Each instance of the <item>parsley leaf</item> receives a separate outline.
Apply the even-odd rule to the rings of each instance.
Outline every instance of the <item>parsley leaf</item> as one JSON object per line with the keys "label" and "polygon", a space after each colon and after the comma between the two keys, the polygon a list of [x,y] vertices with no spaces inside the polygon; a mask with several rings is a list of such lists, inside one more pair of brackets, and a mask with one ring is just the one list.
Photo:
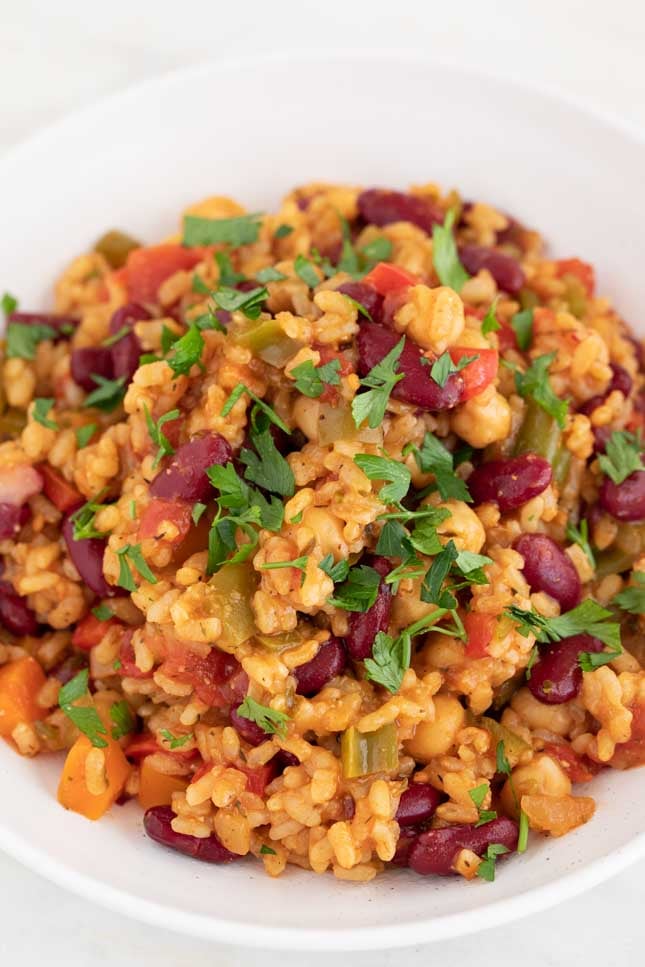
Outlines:
{"label": "parsley leaf", "polygon": [[515,382],[518,393],[525,398],[529,396],[533,398],[537,404],[556,420],[561,429],[565,428],[568,403],[558,398],[553,391],[548,374],[549,367],[556,355],[556,351],[551,353],[542,355],[533,360],[528,370],[524,374],[516,369],[515,374]]}
{"label": "parsley leaf", "polygon": [[433,264],[438,277],[442,285],[449,286],[459,293],[470,276],[459,260],[453,229],[455,217],[454,209],[451,209],[447,214],[443,225],[434,225],[432,235],[433,245],[432,252]]}
{"label": "parsley leaf", "polygon": [[332,359],[331,361],[318,367],[314,366],[311,360],[307,360],[290,370],[290,374],[295,378],[295,386],[298,391],[309,398],[316,398],[321,396],[327,386],[336,386],[340,384],[340,363],[338,359]]}
{"label": "parsley leaf", "polygon": [[88,697],[88,685],[89,673],[88,669],[83,669],[72,679],[60,688],[59,695],[59,706],[63,712],[83,734],[87,736],[94,747],[99,748],[107,748],[108,742],[102,736],[107,735],[107,731],[96,710],[93,706],[79,706],[72,704],[82,698]]}
{"label": "parsley leaf", "polygon": [[589,540],[588,520],[582,518],[578,529],[572,523],[568,523],[566,529],[566,536],[571,542],[580,546],[586,555],[592,567],[596,567],[595,558]]}
{"label": "parsley leaf", "polygon": [[167,357],[166,361],[176,375],[187,375],[194,364],[200,363],[204,345],[204,340],[200,331],[195,324],[191,324],[186,333],[173,344],[173,350],[171,355]]}
{"label": "parsley leaf", "polygon": [[521,351],[527,351],[530,347],[533,335],[533,308],[527,308],[515,314],[511,320],[511,326],[515,333],[518,346]]}
{"label": "parsley leaf", "polygon": [[272,423],[284,432],[290,435],[291,432],[287,426],[269,405],[257,396],[247,387],[242,383],[238,383],[232,391],[220,414],[225,417],[229,414],[234,406],[245,392],[263,412]]}
{"label": "parsley leaf", "polygon": [[280,239],[284,238],[288,236],[294,231],[294,227],[286,223],[282,223],[275,231],[274,236],[276,239]]}
{"label": "parsley leaf", "polygon": [[[218,286],[225,287],[234,287],[238,282],[246,280],[243,273],[236,272],[233,268],[229,254],[223,251],[215,252],[214,258],[218,266],[219,273]],[[206,294],[209,294],[209,290],[206,286]]]}
{"label": "parsley leaf", "polygon": [[454,543],[451,539],[441,552],[437,554],[431,566],[425,576],[421,589],[421,600],[428,603],[434,603],[440,607],[452,610],[456,608],[456,598],[448,591],[442,592],[442,585],[448,575],[453,564],[457,558],[458,552]]}
{"label": "parsley leaf", "polygon": [[410,664],[411,652],[411,639],[409,634],[404,633],[394,638],[379,630],[374,639],[371,658],[365,658],[364,665],[367,679],[381,685],[392,693],[396,693],[400,688],[404,675]]}
{"label": "parsley leaf", "polygon": [[623,652],[622,647],[608,652],[581,652],[578,657],[578,663],[581,669],[586,672],[590,672],[601,666],[608,664],[620,656]]}
{"label": "parsley leaf", "polygon": [[21,358],[34,361],[36,354],[36,347],[42,341],[56,339],[56,330],[47,324],[36,324],[32,325],[13,322],[8,322],[6,337],[6,358]]}
{"label": "parsley leaf", "polygon": [[381,579],[380,574],[372,567],[365,565],[359,565],[349,569],[346,580],[336,588],[334,597],[329,599],[329,603],[344,610],[358,612],[367,612],[376,600]]}
{"label": "parsley leaf", "polygon": [[286,737],[287,725],[290,717],[284,713],[263,705],[259,703],[248,694],[237,710],[237,714],[259,725],[266,734],[276,734],[282,738]]}
{"label": "parsley leaf", "polygon": [[172,455],[175,451],[169,440],[162,431],[162,426],[166,423],[175,420],[181,416],[179,409],[175,409],[168,412],[160,417],[156,425],[147,407],[144,403],[144,412],[149,435],[151,440],[158,448],[152,465],[153,469],[157,468],[163,456]]}
{"label": "parsley leaf", "polygon": [[393,245],[389,239],[382,237],[375,239],[366,245],[360,250],[359,254],[364,264],[364,270],[368,271],[380,262],[385,262],[389,261],[392,255]]}
{"label": "parsley leaf", "polygon": [[75,431],[76,440],[78,449],[82,449],[87,445],[97,429],[97,424],[91,423],[77,428]]}
{"label": "parsley leaf", "polygon": [[336,267],[338,272],[342,271],[351,274],[356,274],[359,270],[359,261],[357,252],[354,250],[351,239],[351,234],[348,222],[343,216],[339,214],[339,219],[341,224],[342,238],[342,246],[340,258]]}
{"label": "parsley leaf", "polygon": [[454,456],[433,433],[427,431],[420,449],[414,446],[411,447],[420,470],[424,473],[430,473],[434,474],[440,496],[443,500],[454,499],[472,503],[472,498],[464,481],[456,475],[453,468],[454,462]]}
{"label": "parsley leaf", "polygon": [[101,342],[102,347],[108,348],[114,345],[131,332],[131,327],[127,325],[123,325],[117,332],[112,334]]}
{"label": "parsley leaf", "polygon": [[482,783],[481,785],[469,790],[469,796],[476,807],[479,815],[475,826],[478,827],[485,824],[490,821],[497,818],[497,813],[493,810],[481,809],[482,805],[489,791],[489,787],[488,783]]}
{"label": "parsley leaf", "polygon": [[185,745],[194,738],[193,733],[186,733],[180,736],[176,736],[167,729],[161,729],[160,734],[168,743],[171,750],[183,747]]}
{"label": "parsley leaf", "polygon": [[92,407],[99,409],[105,412],[111,412],[121,404],[125,394],[125,376],[112,380],[107,379],[97,374],[92,374],[92,378],[97,384],[97,389],[86,396],[83,406],[87,408]]}
{"label": "parsley leaf", "polygon": [[74,541],[96,538],[103,538],[107,536],[105,532],[99,532],[94,525],[94,521],[96,513],[108,505],[99,502],[106,492],[105,488],[93,498],[74,511],[70,518],[73,528],[72,532]]}
{"label": "parsley leaf", "polygon": [[294,261],[294,270],[301,280],[307,284],[309,288],[314,288],[320,284],[320,279],[312,262],[307,259],[300,253]]}
{"label": "parsley leaf", "polygon": [[46,428],[56,431],[60,428],[56,422],[48,418],[48,414],[54,406],[54,402],[53,398],[35,398],[32,414],[34,420],[42,425]]}
{"label": "parsley leaf", "polygon": [[520,810],[519,825],[519,830],[517,850],[518,853],[522,853],[526,851],[528,844],[529,823],[528,816],[524,810]]}
{"label": "parsley leaf", "polygon": [[356,395],[351,406],[355,426],[359,428],[366,419],[370,428],[375,429],[382,423],[390,395],[397,382],[404,378],[404,374],[396,372],[399,359],[405,343],[404,336],[395,347],[360,380],[361,386],[367,387],[369,391]]}
{"label": "parsley leaf", "polygon": [[248,319],[257,320],[261,313],[263,304],[269,293],[265,286],[258,286],[249,291],[242,291],[223,286],[213,293],[213,299],[219,308],[232,312],[241,311]]}
{"label": "parsley leaf", "polygon": [[482,335],[487,335],[492,332],[500,330],[502,328],[496,317],[496,308],[498,299],[496,297],[482,321],[481,330]]}
{"label": "parsley leaf", "polygon": [[623,610],[635,615],[645,614],[645,573],[634,571],[632,577],[636,584],[627,587],[613,597],[612,604],[616,605]]}
{"label": "parsley leaf", "polygon": [[203,514],[207,508],[206,504],[200,502],[196,502],[193,506],[191,513],[191,517],[194,524],[197,525]]}
{"label": "parsley leaf", "polygon": [[411,473],[405,465],[396,460],[386,457],[363,454],[359,454],[354,457],[354,462],[365,474],[371,480],[378,480],[389,482],[379,490],[379,499],[385,504],[399,504],[408,492],[411,480]]}
{"label": "parsley leaf", "polygon": [[304,583],[308,561],[308,556],[302,556],[295,559],[275,562],[268,562],[261,565],[261,570],[267,570],[291,568],[295,568],[301,572],[301,585]]}
{"label": "parsley leaf", "polygon": [[92,609],[91,613],[100,621],[107,621],[114,617],[114,613],[106,604],[101,604]]}
{"label": "parsley leaf", "polygon": [[272,492],[285,497],[292,497],[295,491],[295,480],[293,472],[287,461],[278,450],[269,429],[259,433],[251,432],[251,440],[257,453],[244,447],[240,453],[240,460],[246,467],[244,475],[246,479]]}
{"label": "parsley leaf", "polygon": [[258,213],[254,213],[236,217],[215,219],[189,215],[184,216],[183,225],[183,245],[189,247],[206,246],[214,244],[227,244],[235,247],[253,243],[257,241],[261,224]]}
{"label": "parsley leaf", "polygon": [[152,584],[157,584],[157,579],[149,567],[143,556],[140,544],[133,545],[126,544],[114,552],[119,559],[120,570],[117,585],[131,592],[137,591],[137,586],[134,580],[131,568],[130,563],[134,566],[142,578]]}
{"label": "parsley leaf", "polygon": [[449,377],[453,373],[457,373],[463,369],[469,364],[479,359],[479,355],[467,356],[462,356],[455,365],[448,351],[444,351],[436,360],[431,367],[431,378],[443,389]]}
{"label": "parsley leaf", "polygon": [[8,292],[4,292],[0,304],[5,317],[7,317],[17,310],[18,306],[18,299]]}
{"label": "parsley leaf", "polygon": [[496,768],[497,772],[507,775],[509,778],[511,775],[511,767],[505,752],[504,740],[500,740],[497,744],[496,749]]}
{"label": "parsley leaf", "polygon": [[477,876],[487,881],[491,882],[495,880],[495,866],[497,857],[509,852],[508,848],[501,844],[497,844],[493,843],[488,846],[483,858],[476,871]]}
{"label": "parsley leaf", "polygon": [[262,855],[277,855],[276,850],[264,844],[260,848],[259,853]]}
{"label": "parsley leaf", "polygon": [[598,457],[599,464],[604,473],[616,484],[620,484],[635,471],[642,470],[642,443],[638,436],[625,431],[614,431],[606,445],[605,453]]}
{"label": "parsley leaf", "polygon": [[345,560],[341,560],[335,563],[332,553],[327,553],[318,564],[318,567],[331,578],[334,583],[338,583],[346,580],[349,572],[349,563]]}
{"label": "parsley leaf", "polygon": [[586,633],[595,637],[614,649],[620,649],[620,624],[605,620],[612,617],[612,612],[602,607],[592,599],[586,599],[575,608],[557,617],[546,618],[534,611],[526,611],[512,604],[505,612],[518,623],[521,634],[525,636],[531,633],[541,642],[556,641],[579,634]]}
{"label": "parsley leaf", "polygon": [[439,507],[427,507],[416,520],[415,526],[410,536],[410,540],[413,546],[418,552],[429,556],[433,556],[440,553],[443,549],[436,530],[438,525],[449,518],[451,514],[448,509]]}
{"label": "parsley leaf", "polygon": [[114,724],[111,733],[113,739],[118,740],[133,731],[135,726],[135,719],[129,706],[125,700],[121,700],[111,705],[110,710],[110,717]]}
{"label": "parsley leaf", "polygon": [[257,281],[264,285],[267,283],[272,282],[282,281],[288,278],[288,276],[271,266],[268,266],[255,273],[255,277]]}

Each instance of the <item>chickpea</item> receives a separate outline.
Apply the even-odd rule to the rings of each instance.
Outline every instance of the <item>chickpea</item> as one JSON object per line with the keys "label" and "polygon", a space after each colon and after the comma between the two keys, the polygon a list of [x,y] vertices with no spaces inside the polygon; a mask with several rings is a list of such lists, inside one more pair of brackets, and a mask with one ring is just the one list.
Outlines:
{"label": "chickpea", "polygon": [[514,694],[511,700],[511,707],[522,720],[533,730],[546,730],[561,736],[566,736],[574,724],[574,719],[567,703],[556,705],[547,705],[536,699],[527,687],[523,687]]}
{"label": "chickpea", "polygon": [[557,762],[548,755],[539,755],[529,764],[515,768],[512,773],[512,788],[509,780],[505,783],[500,796],[504,810],[509,814],[518,818],[518,812],[513,791],[519,803],[523,795],[543,795],[559,797],[571,794],[572,786],[569,778]]}
{"label": "chickpea", "polygon": [[455,344],[464,329],[465,320],[462,300],[454,290],[443,285],[432,289],[424,285],[417,285],[410,288],[406,301],[394,315],[395,327],[400,331],[405,331],[419,346],[439,354],[445,351],[449,345]]}
{"label": "chickpea", "polygon": [[499,440],[505,439],[509,434],[511,426],[511,409],[506,399],[491,385],[481,393],[464,403],[455,410],[450,419],[451,429],[472,446],[479,449]]}
{"label": "chickpea", "polygon": [[436,610],[436,605],[422,601],[420,596],[422,577],[405,582],[399,589],[398,594],[394,597],[391,618],[392,624],[397,630],[417,621]]}
{"label": "chickpea", "polygon": [[303,513],[302,524],[310,529],[315,533],[317,541],[324,555],[332,554],[335,560],[348,558],[349,550],[343,536],[343,522],[328,510],[316,507],[310,507]]}
{"label": "chickpea", "polygon": [[436,694],[433,699],[435,714],[434,721],[423,721],[418,724],[413,737],[404,743],[405,752],[413,757],[418,761],[425,764],[430,762],[434,757],[446,754],[455,743],[458,732],[464,727],[465,719],[465,711],[458,699],[451,695],[445,694]]}
{"label": "chickpea", "polygon": [[295,424],[305,435],[311,442],[318,442],[318,432],[320,408],[320,404],[319,400],[309,398],[304,396],[300,396],[294,403],[292,413]]}
{"label": "chickpea", "polygon": [[[470,551],[478,554],[485,543],[486,537],[485,530],[477,515],[465,502],[453,499],[441,502],[441,506],[450,511],[451,516],[437,526],[437,533],[445,539],[444,544],[452,539],[459,551]],[[437,503],[436,499],[430,498],[431,503]]]}

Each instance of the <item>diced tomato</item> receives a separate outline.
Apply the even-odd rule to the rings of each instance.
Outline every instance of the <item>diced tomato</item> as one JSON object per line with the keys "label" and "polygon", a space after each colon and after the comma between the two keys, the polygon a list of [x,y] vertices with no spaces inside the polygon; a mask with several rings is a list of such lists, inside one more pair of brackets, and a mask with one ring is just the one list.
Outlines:
{"label": "diced tomato", "polygon": [[119,657],[120,666],[118,667],[117,672],[121,677],[146,678],[152,677],[153,671],[142,672],[138,667],[136,663],[134,649],[132,644],[133,630],[127,630],[124,635],[120,646]]}
{"label": "diced tomato", "polygon": [[207,656],[203,657],[176,642],[169,644],[167,657],[162,666],[163,673],[181,682],[192,685],[198,698],[210,707],[222,707],[241,702],[246,694],[248,687],[248,678],[237,660],[231,655],[213,647]]}
{"label": "diced tomato", "polygon": [[645,765],[645,702],[629,709],[633,715],[631,727],[631,737],[627,742],[617,745],[614,755],[608,764],[613,768],[626,769]]}
{"label": "diced tomato", "polygon": [[592,265],[577,258],[559,260],[556,263],[556,269],[558,277],[568,275],[572,275],[579,279],[583,285],[588,296],[593,296],[595,288],[595,272]]}
{"label": "diced tomato", "polygon": [[134,301],[147,303],[156,302],[158,290],[163,281],[178,271],[192,269],[203,257],[202,249],[190,249],[177,244],[166,244],[136,249],[129,253],[125,267],[125,282],[129,296]]}
{"label": "diced tomato", "polygon": [[277,773],[276,764],[271,760],[263,766],[253,768],[240,764],[236,764],[234,768],[247,775],[247,791],[262,797],[265,791],[266,785],[274,779]]}
{"label": "diced tomato", "polygon": [[570,746],[563,743],[545,743],[544,752],[557,760],[573,783],[582,783],[590,781],[603,767],[586,756],[579,756]]}
{"label": "diced tomato", "polygon": [[473,362],[467,364],[461,371],[461,375],[464,381],[464,387],[461,398],[462,402],[470,399],[482,392],[495,378],[498,370],[499,360],[497,351],[493,349],[488,349],[461,347],[450,347],[449,354],[455,365],[463,358],[477,356]]}
{"label": "diced tomato", "polygon": [[497,618],[491,614],[476,612],[467,612],[463,618],[463,622],[467,635],[466,656],[474,659],[488,657],[487,647],[492,638]]}
{"label": "diced tomato", "polygon": [[192,523],[191,512],[191,505],[182,501],[168,501],[160,499],[153,499],[144,512],[139,525],[139,539],[152,538],[161,534],[160,527],[164,521],[169,522],[177,528],[177,534],[170,542],[175,545],[181,543],[190,529]]}
{"label": "diced tomato", "polygon": [[53,503],[58,510],[64,513],[83,503],[83,498],[77,489],[47,463],[43,463],[38,467],[43,479],[43,490],[48,499]]}
{"label": "diced tomato", "polygon": [[419,279],[411,273],[396,265],[384,262],[380,262],[364,277],[363,282],[372,286],[379,294],[384,295],[394,290],[418,284]]}
{"label": "diced tomato", "polygon": [[189,761],[197,757],[199,753],[197,749],[184,750],[183,748],[171,749],[159,745],[153,735],[147,731],[139,735],[135,735],[129,743],[124,749],[126,756],[132,759],[140,760],[151,754],[162,752],[184,760]]}
{"label": "diced tomato", "polygon": [[497,331],[498,343],[500,351],[503,352],[509,349],[519,350],[516,333],[508,323],[501,321],[501,328]]}
{"label": "diced tomato", "polygon": [[100,643],[110,627],[121,624],[116,618],[112,617],[107,620],[99,620],[95,615],[90,612],[81,620],[75,629],[72,636],[72,644],[76,647],[84,651],[90,651],[92,647],[96,646]]}

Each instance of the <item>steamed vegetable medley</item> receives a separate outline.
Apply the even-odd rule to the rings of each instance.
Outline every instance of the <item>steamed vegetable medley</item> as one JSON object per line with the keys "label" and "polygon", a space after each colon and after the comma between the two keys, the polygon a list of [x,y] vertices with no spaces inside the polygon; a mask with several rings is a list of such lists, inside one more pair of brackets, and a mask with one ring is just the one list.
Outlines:
{"label": "steamed vegetable medley", "polygon": [[645,762],[645,494],[642,349],[609,301],[595,294],[593,267],[577,258],[546,259],[539,236],[503,212],[428,184],[402,192],[312,183],[289,194],[277,214],[248,213],[228,198],[212,197],[186,211],[178,235],[150,247],[114,230],[73,261],[56,285],[54,313],[28,312],[6,293],[0,432],[0,733],[23,756],[61,755],[60,804],[91,820],[136,799],[150,838],[199,860],[225,864],[251,854],[275,877],[289,865],[365,882],[391,864],[427,874],[494,880],[497,865],[541,835],[560,836],[593,819],[592,779],[601,769],[634,767]]}

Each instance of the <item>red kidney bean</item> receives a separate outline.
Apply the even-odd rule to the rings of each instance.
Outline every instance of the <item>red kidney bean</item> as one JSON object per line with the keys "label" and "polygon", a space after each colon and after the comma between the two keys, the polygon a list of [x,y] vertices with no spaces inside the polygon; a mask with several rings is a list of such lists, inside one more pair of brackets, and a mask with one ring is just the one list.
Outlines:
{"label": "red kidney bean", "polygon": [[408,864],[414,871],[423,875],[435,875],[446,876],[454,873],[452,866],[461,849],[468,849],[481,857],[490,845],[497,844],[506,846],[510,853],[516,849],[518,840],[518,824],[507,817],[499,817],[479,827],[467,825],[451,826],[440,829],[432,829],[421,833],[411,847],[408,858]]}
{"label": "red kidney bean", "polygon": [[459,248],[459,254],[462,264],[471,275],[475,275],[482,269],[487,269],[495,280],[499,288],[511,294],[517,294],[524,284],[525,278],[523,270],[517,261],[509,256],[490,248],[474,245],[464,245]]}
{"label": "red kidney bean", "polygon": [[[436,411],[449,409],[457,405],[460,401],[463,388],[463,378],[457,373],[450,375],[442,388],[430,376],[430,366],[421,361],[425,358],[421,350],[414,342],[406,338],[398,363],[398,370],[406,375],[395,386],[391,396],[421,408]],[[358,337],[359,373],[363,377],[396,346],[401,337],[393,331],[372,323],[365,323],[360,326]]]}
{"label": "red kidney bean", "polygon": [[552,470],[550,464],[544,459],[532,453],[522,455],[504,460],[494,460],[478,465],[466,482],[476,504],[492,501],[498,504],[500,511],[507,512],[518,508],[529,500],[543,492],[552,480]]}
{"label": "red kidney bean", "polygon": [[36,617],[23,598],[15,592],[12,585],[5,581],[0,581],[0,628],[4,628],[12,634],[20,636],[34,634],[37,629]]}
{"label": "red kidney bean", "polygon": [[75,677],[78,672],[84,668],[88,667],[87,656],[77,652],[66,658],[49,673],[56,678],[62,686]]}
{"label": "red kidney bean", "polygon": [[343,816],[344,820],[351,820],[355,814],[355,800],[351,794],[347,794],[342,797],[341,804]]}
{"label": "red kidney bean", "polygon": [[134,324],[138,321],[144,321],[151,318],[150,314],[141,304],[129,303],[117,310],[113,315],[110,322],[110,334],[117,334],[125,327],[130,328],[129,332],[117,340],[111,347],[112,364],[115,378],[125,378],[126,385],[130,382],[134,373],[138,367],[142,348],[140,341],[133,331]]}
{"label": "red kidney bean", "polygon": [[395,222],[404,221],[410,222],[427,232],[431,233],[434,224],[442,224],[445,217],[443,210],[430,201],[419,197],[397,191],[378,189],[370,189],[361,193],[358,198],[358,208],[361,216],[368,223],[382,227]]}
{"label": "red kidney bean", "polygon": [[[394,317],[396,313],[407,300],[409,289],[409,285],[392,290],[387,293],[383,299],[382,316],[382,324],[392,329],[395,329]],[[399,339],[401,334],[399,332]]]}
{"label": "red kidney bean", "polygon": [[248,292],[253,290],[261,285],[260,283],[253,279],[246,279],[236,283],[234,287],[237,291]]}
{"label": "red kidney bean", "polygon": [[345,282],[337,290],[353,299],[365,308],[375,323],[382,322],[383,298],[371,285],[359,282]]}
{"label": "red kidney bean", "polygon": [[147,309],[141,304],[134,302],[130,302],[116,310],[111,317],[109,328],[112,335],[116,334],[127,325],[131,329],[136,322],[150,320],[151,316]]}
{"label": "red kidney bean", "polygon": [[95,390],[98,384],[93,377],[94,373],[107,379],[112,379],[114,374],[112,352],[109,347],[98,347],[85,347],[73,350],[71,356],[71,373],[73,380],[87,392]]}
{"label": "red kidney bean", "polygon": [[0,502],[0,540],[13,538],[30,517],[30,510],[27,504],[20,505],[2,502]]}
{"label": "red kidney bean", "polygon": [[395,818],[400,827],[417,826],[430,820],[443,798],[442,794],[432,786],[427,783],[411,783],[401,796]]}
{"label": "red kidney bean", "polygon": [[238,714],[235,709],[231,709],[230,714],[230,720],[231,724],[241,738],[254,747],[267,740],[267,735],[261,727],[253,721]]}
{"label": "red kidney bean", "polygon": [[632,472],[621,484],[615,484],[610,478],[605,478],[601,486],[598,499],[601,507],[618,520],[626,522],[640,521],[645,519],[645,470]]}
{"label": "red kidney bean", "polygon": [[541,648],[539,659],[532,668],[530,677],[527,682],[528,688],[535,697],[544,704],[561,704],[575,698],[579,692],[582,682],[582,671],[578,662],[580,652],[599,652],[603,650],[603,643],[596,638],[586,634],[580,634],[563,639],[558,642],[553,642]]}
{"label": "red kidney bean", "polygon": [[322,644],[314,658],[308,662],[294,669],[293,673],[297,683],[296,693],[308,696],[316,694],[330,681],[342,672],[346,664],[346,653],[345,648],[341,640],[334,636]]}
{"label": "red kidney bean", "polygon": [[180,499],[193,502],[204,501],[214,493],[206,472],[207,468],[214,464],[224,465],[232,459],[232,450],[227,441],[217,433],[209,432],[195,437],[178,448],[174,455],[166,460],[163,468],[150,484],[150,492],[153,497],[169,500]]}
{"label": "red kidney bean", "polygon": [[411,827],[401,827],[395,853],[390,863],[393,865],[404,867],[408,866],[409,854],[419,835],[419,831]]}
{"label": "red kidney bean", "polygon": [[100,597],[112,596],[118,593],[118,589],[108,584],[103,574],[103,558],[106,546],[106,540],[95,538],[74,540],[73,533],[74,527],[69,515],[63,523],[62,531],[69,555],[83,582]]}
{"label": "red kidney bean", "polygon": [[525,562],[523,573],[532,591],[544,591],[560,603],[563,612],[573,609],[580,600],[581,584],[578,574],[570,558],[554,540],[543,534],[524,534],[515,542],[514,547],[522,556]]}
{"label": "red kidney bean", "polygon": [[293,754],[285,750],[281,750],[269,761],[275,765],[278,774],[281,774],[286,768],[290,767],[299,766],[299,759]]}
{"label": "red kidney bean", "polygon": [[[578,408],[578,412],[590,416],[597,408],[603,404],[612,391],[620,391],[626,399],[630,396],[633,384],[633,380],[627,370],[617,364],[611,364],[613,377],[605,393],[594,396],[585,402]],[[594,453],[604,453],[609,439],[613,431],[610,426],[591,426],[594,438]]]}
{"label": "red kidney bean", "polygon": [[79,318],[72,316],[59,314],[14,312],[7,317],[7,322],[12,323],[18,323],[24,325],[46,325],[56,330],[57,334],[56,338],[68,338],[73,333],[62,331],[69,328],[74,329],[78,326]]}
{"label": "red kidney bean", "polygon": [[[391,586],[381,580],[375,602],[366,612],[351,612],[349,616],[349,624],[346,639],[347,650],[352,660],[362,660],[371,656],[374,639],[379,631],[386,632],[389,623],[392,605],[392,599]],[[386,558],[380,557],[368,558],[363,562],[376,569],[383,579],[392,568]]]}
{"label": "red kidney bean", "polygon": [[617,364],[611,364],[613,376],[608,389],[608,394],[614,391],[620,391],[627,399],[631,392],[633,384],[632,378],[627,370],[623,367]]}
{"label": "red kidney bean", "polygon": [[214,833],[204,839],[174,832],[171,823],[175,815],[170,806],[156,806],[148,809],[144,816],[144,828],[147,835],[156,842],[201,861],[212,863],[228,863],[241,858],[238,854],[233,853],[226,849]]}

